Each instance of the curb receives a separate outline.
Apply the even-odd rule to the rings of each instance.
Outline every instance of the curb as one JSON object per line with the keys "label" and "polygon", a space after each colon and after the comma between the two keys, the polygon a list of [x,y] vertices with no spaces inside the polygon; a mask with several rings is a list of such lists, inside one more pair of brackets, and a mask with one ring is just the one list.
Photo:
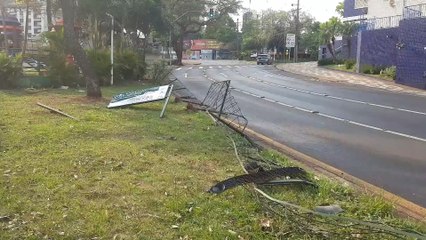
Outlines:
{"label": "curb", "polygon": [[[383,197],[387,201],[395,205],[398,214],[414,219],[420,222],[426,223],[426,209],[401,197],[373,185],[331,166],[320,161],[274,140],[247,127],[241,134],[246,136],[251,139],[254,140],[263,147],[268,147],[276,150],[290,157],[312,171],[337,180],[348,183],[356,189],[357,191],[364,192]],[[236,124],[223,119],[226,125],[236,128]]]}

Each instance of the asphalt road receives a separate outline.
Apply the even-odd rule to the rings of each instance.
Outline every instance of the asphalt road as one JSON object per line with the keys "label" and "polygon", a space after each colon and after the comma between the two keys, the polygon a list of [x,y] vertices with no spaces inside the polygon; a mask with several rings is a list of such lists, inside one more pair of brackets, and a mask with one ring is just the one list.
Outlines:
{"label": "asphalt road", "polygon": [[231,80],[232,94],[237,101],[244,115],[249,121],[248,127],[277,141],[370,183],[402,197],[426,208],[426,98],[416,96],[400,94],[358,86],[350,86],[306,80],[301,76],[292,75],[278,70],[271,66],[248,65],[234,61],[205,61],[202,65],[186,66],[174,70],[174,74],[200,101],[204,98],[212,81]]}

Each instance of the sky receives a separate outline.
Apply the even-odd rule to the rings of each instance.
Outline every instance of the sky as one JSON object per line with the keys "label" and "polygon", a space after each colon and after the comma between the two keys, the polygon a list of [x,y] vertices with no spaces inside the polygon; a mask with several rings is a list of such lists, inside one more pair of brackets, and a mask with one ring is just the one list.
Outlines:
{"label": "sky", "polygon": [[[337,4],[344,0],[300,0],[300,6],[301,10],[310,13],[318,21],[323,22],[327,21],[331,16],[337,16],[337,13],[335,11]],[[264,10],[268,9],[281,10],[290,10],[295,7],[290,6],[293,4],[297,5],[297,0],[251,0],[251,5],[249,0],[243,0],[243,5],[245,8],[249,8],[256,10]]]}

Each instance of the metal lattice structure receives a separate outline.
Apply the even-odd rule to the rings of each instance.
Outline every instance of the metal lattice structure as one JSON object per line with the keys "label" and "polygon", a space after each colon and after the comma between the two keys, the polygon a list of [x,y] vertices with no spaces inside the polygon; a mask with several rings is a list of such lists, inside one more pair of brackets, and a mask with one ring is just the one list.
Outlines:
{"label": "metal lattice structure", "polygon": [[213,83],[210,87],[208,92],[205,98],[202,103],[202,105],[206,106],[208,111],[210,112],[219,119],[223,118],[228,122],[235,126],[240,130],[244,131],[248,123],[248,121],[243,115],[240,108],[237,103],[235,99],[232,95],[230,89],[230,81],[217,82]]}

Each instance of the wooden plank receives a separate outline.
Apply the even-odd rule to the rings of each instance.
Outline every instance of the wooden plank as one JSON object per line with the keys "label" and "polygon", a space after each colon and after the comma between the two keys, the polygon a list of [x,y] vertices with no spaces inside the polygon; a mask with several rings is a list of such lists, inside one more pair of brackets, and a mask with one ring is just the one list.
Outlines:
{"label": "wooden plank", "polygon": [[78,119],[66,113],[59,110],[43,104],[39,102],[37,102],[37,105],[43,108],[50,110],[50,111],[64,116],[75,120],[78,121],[79,121]]}

